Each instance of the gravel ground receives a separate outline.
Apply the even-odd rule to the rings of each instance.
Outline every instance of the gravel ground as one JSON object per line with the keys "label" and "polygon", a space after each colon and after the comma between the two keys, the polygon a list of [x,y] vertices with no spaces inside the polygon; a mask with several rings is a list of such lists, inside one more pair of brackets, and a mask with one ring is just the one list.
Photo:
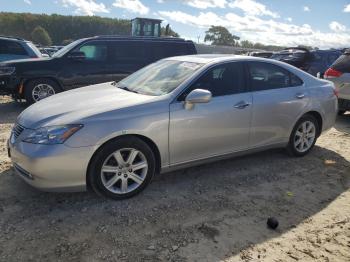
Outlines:
{"label": "gravel ground", "polygon": [[[15,175],[6,151],[6,141],[16,117],[25,108],[6,97],[0,97],[0,261],[226,261],[350,261],[350,115],[339,117],[335,127],[321,137],[312,153],[303,158],[290,158],[281,149],[224,161],[157,176],[149,187],[142,193],[131,199],[123,201],[113,201],[101,198],[92,193],[76,193],[72,194],[44,193],[31,188]],[[266,228],[266,219],[271,216],[276,217],[281,225],[274,231]]]}

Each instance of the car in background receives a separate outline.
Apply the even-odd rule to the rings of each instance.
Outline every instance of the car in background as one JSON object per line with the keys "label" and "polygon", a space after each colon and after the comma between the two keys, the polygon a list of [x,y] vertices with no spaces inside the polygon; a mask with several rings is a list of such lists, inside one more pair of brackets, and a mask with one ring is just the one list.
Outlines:
{"label": "car in background", "polygon": [[340,50],[309,50],[305,48],[297,47],[290,47],[292,48],[287,48],[279,52],[277,52],[269,58],[277,60],[290,64],[299,68],[309,73],[314,76],[318,76],[318,75],[322,78],[325,72],[329,67],[342,53]]}
{"label": "car in background", "polygon": [[253,51],[255,52],[251,52],[247,55],[251,56],[265,58],[269,58],[274,54],[273,52],[265,51]]}
{"label": "car in background", "polygon": [[58,49],[56,49],[48,47],[41,47],[39,48],[38,48],[40,52],[41,52],[44,57],[51,57],[54,53],[58,51]]}
{"label": "car in background", "polygon": [[324,78],[333,82],[338,90],[339,94],[338,93],[339,114],[341,115],[345,113],[346,111],[350,111],[350,49],[348,49],[335,61],[325,73]]}
{"label": "car in background", "polygon": [[119,81],[130,74],[147,65],[160,59],[173,56],[183,55],[196,54],[196,50],[192,41],[188,41],[180,38],[152,37],[132,37],[110,36],[97,36],[78,40],[66,46],[55,53],[50,58],[23,60],[13,61],[0,65],[0,92],[4,93],[11,94],[16,98],[25,99],[29,105],[59,92],[84,86],[106,82],[115,81]]}
{"label": "car in background", "polygon": [[43,57],[41,53],[35,45],[31,42],[20,38],[14,37],[4,36],[0,36],[0,62],[2,62],[12,60],[30,58],[38,58]]}
{"label": "car in background", "polygon": [[150,182],[154,175],[230,157],[273,148],[285,148],[293,156],[302,157],[311,151],[320,134],[334,125],[337,113],[337,99],[333,83],[315,77],[285,63],[255,57],[224,55],[196,55],[175,57],[160,60],[138,71],[117,83],[105,83],[61,93],[43,100],[24,110],[18,118],[9,140],[9,153],[16,173],[32,186],[47,191],[80,191],[90,188],[103,195],[115,199],[128,198],[142,191]]}

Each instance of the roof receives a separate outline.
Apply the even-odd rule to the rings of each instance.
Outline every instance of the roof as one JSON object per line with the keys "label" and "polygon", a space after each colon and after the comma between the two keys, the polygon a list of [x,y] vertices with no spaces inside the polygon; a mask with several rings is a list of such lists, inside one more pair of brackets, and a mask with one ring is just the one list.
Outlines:
{"label": "roof", "polygon": [[130,20],[132,21],[138,19],[146,20],[153,21],[161,22],[164,20],[159,19],[147,18],[137,17]]}
{"label": "roof", "polygon": [[164,58],[167,60],[175,60],[187,62],[200,63],[206,64],[217,63],[228,61],[255,61],[266,62],[274,64],[282,65],[285,67],[289,67],[291,66],[287,64],[276,60],[271,59],[252,56],[237,55],[219,54],[202,54],[198,55],[187,55],[174,57]]}
{"label": "roof", "polygon": [[[227,61],[240,60],[261,60],[261,58],[252,57],[248,56],[233,55],[223,54],[202,54],[198,55],[190,55],[180,56],[167,58],[165,59],[173,60],[184,61],[188,62],[201,63],[208,64],[206,63],[219,62]],[[263,61],[268,60],[266,59],[262,59]]]}
{"label": "roof", "polygon": [[129,36],[111,35],[102,35],[93,37],[85,39],[92,39],[94,38],[107,40],[110,39],[126,40],[149,41],[169,41],[188,42],[193,42],[190,40],[186,40],[182,38],[172,37],[165,37],[147,36]]}
{"label": "roof", "polygon": [[27,40],[17,37],[9,36],[0,35],[0,39],[10,40],[25,41],[27,42]]}

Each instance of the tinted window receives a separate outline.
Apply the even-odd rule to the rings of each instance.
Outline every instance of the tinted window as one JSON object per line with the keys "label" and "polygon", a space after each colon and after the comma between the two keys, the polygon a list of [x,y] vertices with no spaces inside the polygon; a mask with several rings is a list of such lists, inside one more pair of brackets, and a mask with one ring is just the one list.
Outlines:
{"label": "tinted window", "polygon": [[338,58],[340,54],[332,53],[334,54],[329,54],[327,64],[330,65],[334,63],[334,60],[335,62]]}
{"label": "tinted window", "polygon": [[350,73],[350,51],[348,54],[344,54],[339,57],[334,63],[331,67],[334,69],[344,73]]}
{"label": "tinted window", "polygon": [[107,55],[107,44],[104,42],[89,42],[79,47],[78,51],[84,52],[86,57],[86,60],[89,61],[106,61]]}
{"label": "tinted window", "polygon": [[155,43],[150,43],[152,51],[153,60],[157,60],[169,57],[183,55],[189,54],[188,45],[184,43],[175,43],[163,42],[165,43],[159,42],[153,42]]}
{"label": "tinted window", "polygon": [[217,66],[209,70],[191,85],[191,87],[184,93],[180,96],[179,100],[183,101],[188,94],[195,89],[202,89],[209,90],[212,94],[213,97],[220,96],[235,94],[245,92],[244,79],[244,69],[242,63],[229,63]]}
{"label": "tinted window", "polygon": [[145,46],[144,42],[138,41],[140,42],[133,41],[135,42],[129,41],[115,41],[111,42],[112,47],[111,48],[111,52],[112,60],[115,62],[120,63],[124,63],[129,64],[138,63],[145,60]]}
{"label": "tinted window", "polygon": [[301,86],[303,83],[303,81],[297,76],[291,73],[290,74],[290,79],[291,85],[289,86]]}
{"label": "tinted window", "polygon": [[22,55],[28,55],[24,48],[18,43],[13,41],[0,40],[0,54],[5,54]]}
{"label": "tinted window", "polygon": [[282,88],[290,86],[290,75],[288,71],[278,66],[272,64],[260,62],[255,62],[253,63],[249,63],[249,67],[250,83],[252,91],[258,91],[272,89]]}

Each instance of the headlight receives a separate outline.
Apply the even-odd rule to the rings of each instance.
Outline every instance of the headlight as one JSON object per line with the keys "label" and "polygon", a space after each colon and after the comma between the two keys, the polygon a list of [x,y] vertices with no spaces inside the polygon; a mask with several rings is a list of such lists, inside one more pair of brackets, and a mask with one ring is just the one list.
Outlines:
{"label": "headlight", "polygon": [[36,144],[44,144],[48,145],[55,144],[60,144],[64,143],[67,139],[80,129],[84,126],[83,125],[77,124],[74,124],[70,125],[66,125],[54,126],[42,127],[35,130],[33,130],[23,139],[21,140],[24,142]]}
{"label": "headlight", "polygon": [[15,71],[15,67],[0,67],[0,75],[10,75],[14,73]]}

